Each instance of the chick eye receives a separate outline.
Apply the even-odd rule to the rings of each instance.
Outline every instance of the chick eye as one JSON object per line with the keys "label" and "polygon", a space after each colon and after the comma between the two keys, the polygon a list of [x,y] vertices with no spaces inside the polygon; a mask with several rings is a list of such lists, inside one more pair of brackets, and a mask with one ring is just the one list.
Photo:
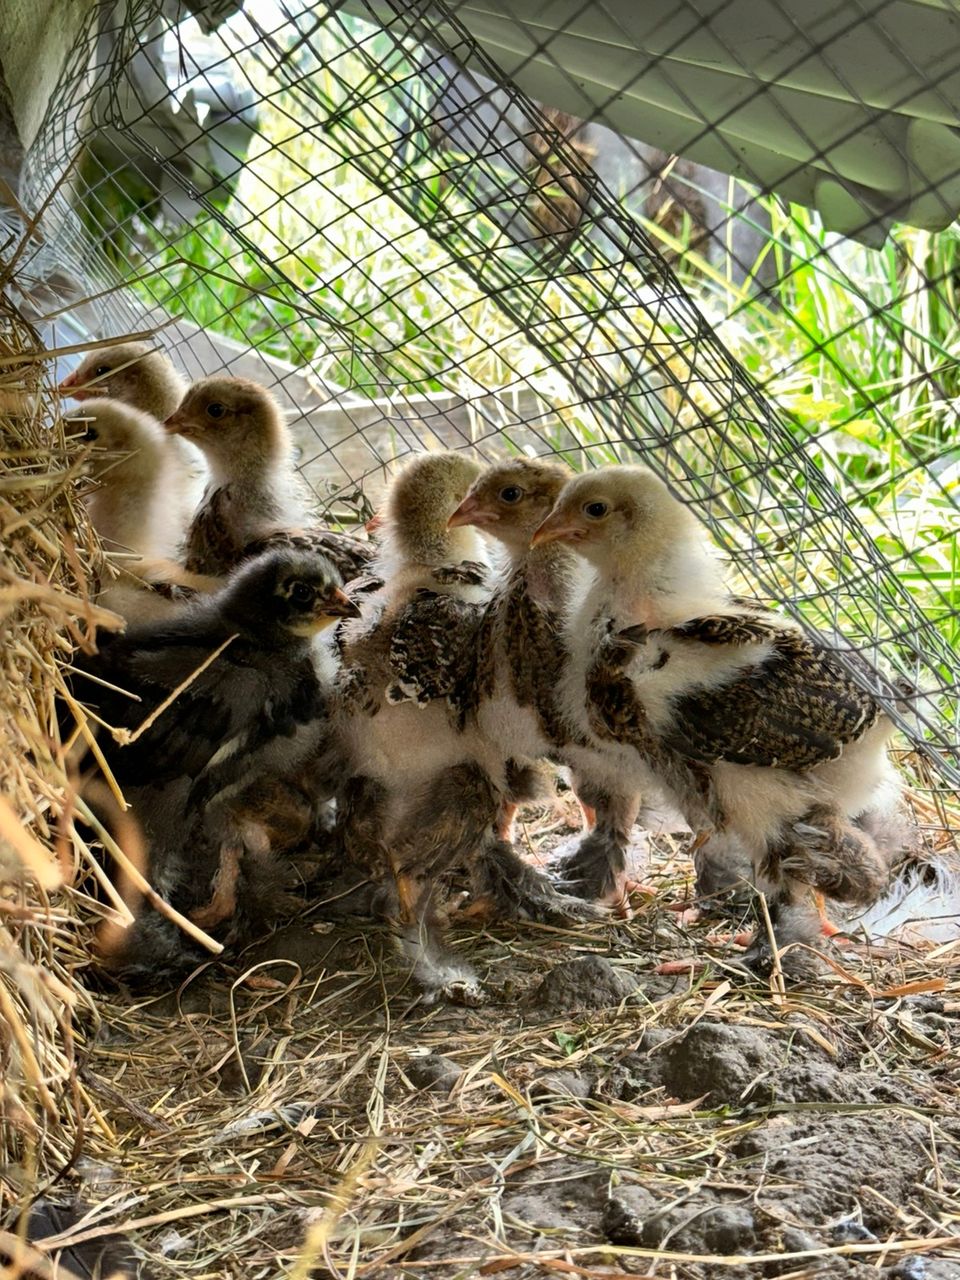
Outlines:
{"label": "chick eye", "polygon": [[299,581],[292,584],[289,594],[291,600],[300,604],[306,604],[312,602],[315,594],[313,589],[310,585]]}
{"label": "chick eye", "polygon": [[501,490],[499,496],[500,500],[506,503],[511,504],[518,503],[523,496],[524,491],[519,485],[510,485]]}
{"label": "chick eye", "polygon": [[89,441],[94,441],[98,439],[99,435],[96,427],[89,424],[83,434],[82,439]]}
{"label": "chick eye", "polygon": [[99,365],[94,370],[94,377],[100,377],[110,372],[110,366],[106,365]]}
{"label": "chick eye", "polygon": [[208,417],[215,419],[220,419],[226,414],[226,407],[221,403],[217,402],[213,402],[206,407],[206,413]]}
{"label": "chick eye", "polygon": [[608,512],[608,504],[601,501],[594,501],[584,505],[583,511],[586,516],[591,519],[602,519]]}

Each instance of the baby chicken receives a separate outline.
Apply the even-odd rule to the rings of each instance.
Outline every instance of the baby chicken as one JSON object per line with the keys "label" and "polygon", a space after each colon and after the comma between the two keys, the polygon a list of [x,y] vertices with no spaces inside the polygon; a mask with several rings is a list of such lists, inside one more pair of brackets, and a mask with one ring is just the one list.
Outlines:
{"label": "baby chicken", "polygon": [[[91,443],[91,475],[96,485],[84,498],[85,507],[106,551],[119,553],[98,593],[98,602],[134,622],[164,617],[195,594],[196,587],[210,588],[218,584],[192,579],[192,587],[184,585],[176,568],[167,558],[174,554],[182,531],[169,502],[170,476],[177,474],[177,461],[171,454],[171,443],[156,419],[117,400],[98,398],[86,400],[79,421],[83,426],[83,436]],[[174,572],[172,576],[163,572],[164,565]]]}
{"label": "baby chicken", "polygon": [[[107,398],[126,404],[161,423],[179,407],[188,386],[167,355],[150,342],[134,341],[104,346],[88,353],[80,365],[60,383],[59,391],[79,401]],[[184,440],[171,440],[168,444],[169,463],[164,481],[165,503],[178,527],[178,537],[182,537],[193,515],[202,492],[205,469],[202,458],[196,449]]]}
{"label": "baby chicken", "polygon": [[274,546],[289,546],[324,553],[347,580],[360,574],[373,556],[370,545],[344,534],[311,525],[306,492],[293,466],[291,436],[276,401],[264,387],[243,378],[214,377],[192,384],[180,406],[164,420],[168,431],[193,443],[203,453],[210,470],[210,480],[186,540],[186,569],[215,575],[227,572],[244,558]]}
{"label": "baby chicken", "polygon": [[[572,662],[564,685],[567,704],[576,715],[600,660],[620,671],[625,680],[603,709],[606,732],[620,743],[630,742],[672,789],[686,814],[712,812],[722,831],[733,834],[750,856],[759,883],[773,887],[784,904],[801,898],[798,886],[811,886],[838,900],[866,903],[877,898],[888,870],[873,840],[851,820],[896,795],[896,779],[885,751],[892,727],[873,698],[859,687],[824,642],[779,615],[733,600],[695,516],[652,473],[641,467],[613,467],[574,478],[532,540],[537,547],[560,541],[592,563],[598,579],[569,628]],[[694,770],[682,781],[686,762]]]}
{"label": "baby chicken", "polygon": [[166,355],[150,342],[134,341],[106,346],[89,352],[79,366],[59,384],[60,392],[81,401],[94,398],[109,398],[121,401],[162,422],[179,407],[187,388],[186,382]]}
{"label": "baby chicken", "polygon": [[485,744],[471,722],[484,663],[482,639],[491,589],[489,564],[479,535],[470,527],[448,527],[448,521],[479,471],[475,463],[457,452],[416,457],[391,483],[383,513],[381,549],[375,566],[385,585],[364,603],[362,619],[344,629],[342,711],[344,739],[358,770],[351,801],[343,808],[358,819],[345,825],[344,838],[354,860],[386,864],[394,872],[405,939],[422,985],[435,992],[469,980],[450,981],[446,966],[438,963],[432,931],[436,923],[435,885],[459,864],[468,867],[475,897],[493,900],[504,914],[559,913],[566,902],[541,875],[528,866],[496,832],[496,814],[514,779],[507,761]]}
{"label": "baby chicken", "polygon": [[106,550],[133,552],[147,558],[170,555],[175,552],[177,535],[166,494],[168,476],[177,464],[171,456],[170,443],[162,428],[154,418],[118,401],[102,398],[86,400],[78,419],[83,425],[83,437],[91,443],[91,474],[97,485],[84,499],[86,508]]}
{"label": "baby chicken", "polygon": [[[121,741],[102,733],[98,744],[146,834],[151,851],[151,878],[157,890],[208,928],[235,914],[256,916],[262,907],[256,887],[269,878],[275,835],[284,821],[275,811],[280,793],[308,777],[314,804],[319,805],[341,782],[342,757],[330,733],[326,690],[318,679],[311,648],[316,633],[338,619],[355,616],[358,610],[341,590],[339,573],[319,554],[278,549],[246,562],[217,594],[197,600],[164,624],[136,627],[104,644],[101,654],[77,658],[74,691],[107,725],[128,731]],[[148,942],[155,957],[164,939],[171,954],[189,954],[169,938],[166,921],[153,920],[131,939],[126,966],[131,972],[151,963],[137,949]]]}
{"label": "baby chicken", "polygon": [[450,526],[473,525],[503,545],[510,559],[510,578],[493,605],[491,677],[481,691],[476,721],[482,734],[515,756],[549,757],[572,768],[575,789],[581,798],[588,825],[594,828],[571,855],[555,866],[570,893],[622,907],[627,897],[626,848],[640,806],[636,786],[621,784],[637,770],[618,767],[616,744],[594,744],[564,712],[559,693],[567,660],[563,615],[589,586],[590,577],[565,545],[556,542],[530,549],[530,541],[572,474],[565,466],[545,459],[516,459],[493,465],[479,477],[450,521]]}

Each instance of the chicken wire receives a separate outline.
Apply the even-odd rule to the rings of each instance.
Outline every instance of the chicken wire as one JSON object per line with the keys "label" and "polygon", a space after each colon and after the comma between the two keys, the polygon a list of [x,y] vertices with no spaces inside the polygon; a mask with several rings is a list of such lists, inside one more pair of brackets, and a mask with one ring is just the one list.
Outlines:
{"label": "chicken wire", "polygon": [[[760,153],[730,137],[731,107],[712,122],[671,64],[681,14],[687,37],[722,41],[724,5],[675,4],[646,18],[660,45],[631,64],[629,81],[605,85],[576,70],[575,38],[597,20],[611,52],[637,43],[613,4],[533,6],[526,18],[492,8],[383,0],[316,7],[290,0],[188,5],[134,0],[97,7],[25,164],[20,197],[28,214],[41,210],[42,241],[20,263],[20,287],[55,344],[131,332],[175,318],[158,336],[189,373],[250,372],[275,386],[291,416],[302,468],[328,515],[363,514],[391,459],[424,445],[559,452],[577,465],[642,459],[693,504],[746,585],[809,625],[842,635],[869,663],[851,662],[947,786],[959,785],[955,583],[956,451],[951,438],[952,381],[945,370],[916,364],[934,408],[924,433],[902,418],[903,385],[865,385],[843,370],[852,408],[825,424],[780,409],[773,395],[790,378],[814,382],[849,331],[810,332],[803,297],[769,293],[769,272],[750,270],[750,237],[768,236],[772,204],[758,204],[771,182]],[[816,8],[821,39],[766,80],[727,42],[722,51],[742,77],[737,111],[763,104],[807,146],[802,163],[782,152],[777,187],[824,209],[820,219],[879,246],[897,214],[942,227],[952,218],[949,156],[931,178],[906,142],[902,199],[854,179],[856,128],[895,143],[918,78],[946,112],[960,51],[932,69],[911,62],[909,83],[879,106],[862,101],[829,59],[857,31],[894,57],[883,20],[906,0]],[[755,182],[743,187],[625,135],[624,104],[644,77],[668,78],[690,149]],[[884,327],[892,294],[871,289],[872,250],[825,231],[775,265],[780,279],[821,260],[867,321]],[[855,473],[829,444],[853,422],[870,424],[908,460],[894,479],[913,504],[878,505],[875,478]],[[820,146],[783,87],[816,56],[827,65],[851,113]],[[790,359],[764,370],[749,348],[730,353],[739,318],[762,306],[789,336]],[[895,297],[954,307],[952,272],[925,273],[898,243]],[[735,304],[721,308],[691,285],[692,242],[706,282],[719,247],[738,283]],[[687,247],[671,268],[661,251],[669,241],[655,203],[681,221],[675,239]],[[910,528],[917,502],[943,510],[941,527],[917,539]],[[528,82],[553,103],[537,104],[519,85]],[[891,317],[897,343],[915,338]],[[487,50],[509,56],[511,78]]]}

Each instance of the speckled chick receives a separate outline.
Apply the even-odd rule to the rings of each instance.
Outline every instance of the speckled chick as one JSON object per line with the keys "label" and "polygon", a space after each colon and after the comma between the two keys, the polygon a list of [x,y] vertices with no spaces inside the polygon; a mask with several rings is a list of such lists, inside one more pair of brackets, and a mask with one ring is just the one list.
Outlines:
{"label": "speckled chick", "polygon": [[616,745],[596,742],[566,714],[560,694],[568,657],[564,618],[588,588],[593,576],[586,565],[559,541],[531,548],[531,539],[572,474],[564,465],[545,459],[518,458],[494,464],[477,479],[450,524],[471,524],[501,544],[509,555],[510,573],[491,607],[491,660],[484,664],[476,714],[480,733],[514,757],[547,757],[569,767],[589,826],[593,828],[569,855],[553,865],[565,888],[575,895],[625,909],[627,889],[626,850],[641,802],[632,769],[617,769]]}
{"label": "speckled chick", "polygon": [[[608,699],[599,729],[619,742],[634,741],[640,757],[650,760],[650,738],[707,774],[719,826],[735,835],[752,860],[757,880],[790,903],[806,885],[842,901],[872,902],[886,882],[887,866],[869,835],[852,822],[857,816],[890,802],[899,789],[885,751],[892,725],[825,644],[780,615],[736,602],[727,591],[717,560],[692,512],[674,497],[660,479],[642,467],[612,467],[573,478],[534,537],[534,544],[564,543],[590,561],[598,579],[568,628],[573,659],[563,687],[571,715],[584,706],[584,690],[596,681],[595,664],[607,661],[627,679],[636,699]],[[673,794],[688,814],[703,807],[704,792],[676,787]]]}
{"label": "speckled chick", "polygon": [[564,901],[541,874],[531,869],[497,833],[496,818],[502,798],[510,795],[511,778],[499,751],[490,752],[472,723],[478,655],[492,584],[483,542],[476,530],[447,524],[479,470],[464,454],[425,454],[411,461],[391,484],[384,507],[381,550],[376,565],[385,585],[364,603],[362,620],[345,628],[343,685],[344,734],[360,775],[347,812],[378,815],[375,831],[369,821],[348,832],[356,861],[373,860],[394,870],[405,943],[426,990],[447,990],[435,940],[441,880],[460,866],[468,869],[474,901],[487,900],[508,915],[550,910],[559,915]]}

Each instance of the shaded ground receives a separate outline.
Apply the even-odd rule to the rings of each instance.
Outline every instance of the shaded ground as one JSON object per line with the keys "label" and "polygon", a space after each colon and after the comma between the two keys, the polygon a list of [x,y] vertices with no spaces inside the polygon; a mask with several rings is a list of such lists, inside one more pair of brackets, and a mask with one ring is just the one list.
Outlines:
{"label": "shaded ground", "polygon": [[[680,928],[675,904],[685,863],[659,860],[663,889],[630,923],[573,930],[533,927],[454,935],[454,945],[481,971],[490,1001],[478,1009],[418,1006],[385,930],[365,921],[325,922],[319,908],[246,953],[244,969],[212,968],[175,994],[134,1002],[117,997],[103,1002],[81,1078],[104,1119],[65,1184],[95,1207],[70,1238],[121,1231],[159,1277],[402,1276],[443,1279],[472,1276],[843,1277],[960,1280],[960,943],[927,951],[838,949],[825,976],[782,995],[744,973],[735,944],[711,940],[717,921]],[[703,965],[671,978],[653,972],[663,958],[695,955]]]}

